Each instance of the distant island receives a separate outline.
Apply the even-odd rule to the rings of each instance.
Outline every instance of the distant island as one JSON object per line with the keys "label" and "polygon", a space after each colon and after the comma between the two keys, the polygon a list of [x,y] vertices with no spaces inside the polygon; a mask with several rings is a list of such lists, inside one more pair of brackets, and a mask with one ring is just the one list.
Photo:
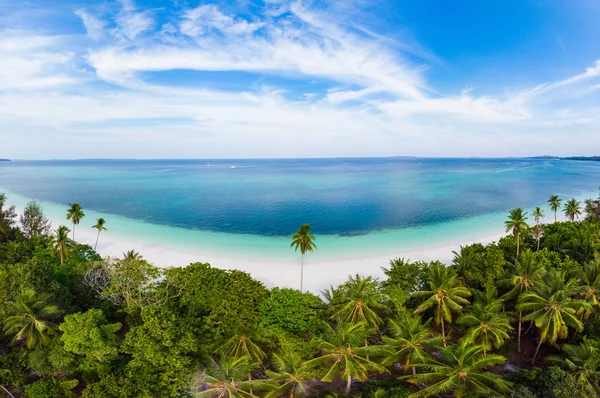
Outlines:
{"label": "distant island", "polygon": [[0,162],[9,162],[12,160],[8,159],[4,159],[0,158]]}

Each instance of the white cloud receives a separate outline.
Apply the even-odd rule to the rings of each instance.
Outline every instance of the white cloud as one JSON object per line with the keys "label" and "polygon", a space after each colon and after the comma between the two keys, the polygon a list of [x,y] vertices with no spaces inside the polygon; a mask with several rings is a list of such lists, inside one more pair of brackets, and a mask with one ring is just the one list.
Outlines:
{"label": "white cloud", "polygon": [[235,18],[226,15],[221,12],[216,5],[208,4],[186,11],[180,25],[180,31],[184,34],[193,37],[201,36],[206,30],[215,29],[229,35],[247,34],[252,33],[265,25],[261,22],[256,22],[252,23],[240,18]]}
{"label": "white cloud", "polygon": [[77,15],[82,21],[86,29],[88,37],[94,40],[98,40],[102,38],[105,25],[104,21],[95,17],[84,9],[80,8],[75,11],[75,15]]}
{"label": "white cloud", "polygon": [[122,1],[123,7],[115,19],[117,27],[113,32],[116,36],[133,40],[137,38],[141,34],[151,29],[154,25],[154,19],[149,11],[137,11],[137,10],[132,0]]}

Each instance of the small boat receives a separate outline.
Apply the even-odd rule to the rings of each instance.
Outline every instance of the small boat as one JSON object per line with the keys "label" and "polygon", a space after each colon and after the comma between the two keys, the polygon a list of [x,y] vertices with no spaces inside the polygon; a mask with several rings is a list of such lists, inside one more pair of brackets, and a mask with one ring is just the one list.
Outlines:
{"label": "small boat", "polygon": [[230,168],[230,169],[234,169],[237,167],[235,165],[231,165]]}

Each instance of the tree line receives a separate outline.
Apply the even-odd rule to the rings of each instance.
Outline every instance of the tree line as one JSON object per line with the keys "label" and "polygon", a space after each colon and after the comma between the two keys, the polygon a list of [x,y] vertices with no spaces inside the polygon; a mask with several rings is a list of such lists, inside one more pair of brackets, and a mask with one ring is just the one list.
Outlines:
{"label": "tree line", "polygon": [[[0,194],[0,377],[0,396],[25,397],[437,397],[596,397],[600,391],[600,199],[586,201],[584,209],[575,199],[564,202],[555,195],[547,201],[554,220],[545,224],[543,208],[510,210],[505,225],[508,235],[493,243],[465,245],[455,252],[452,264],[394,259],[383,268],[385,279],[356,275],[318,295],[299,289],[266,287],[247,273],[236,270],[221,270],[204,263],[162,269],[155,267],[133,250],[118,258],[102,258],[94,249],[107,222],[99,218],[93,227],[99,230],[94,248],[75,242],[75,231],[86,215],[79,204],[71,204],[66,212],[73,229],[61,225],[53,231],[38,202],[29,203],[20,217]],[[303,224],[292,237],[291,247],[304,255],[317,249],[309,224]],[[562,209],[568,221],[558,222],[555,214]]]}

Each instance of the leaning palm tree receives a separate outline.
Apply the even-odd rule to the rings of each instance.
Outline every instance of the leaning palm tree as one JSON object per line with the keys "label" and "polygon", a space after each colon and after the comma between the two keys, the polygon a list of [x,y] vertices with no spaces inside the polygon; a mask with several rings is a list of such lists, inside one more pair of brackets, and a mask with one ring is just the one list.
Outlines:
{"label": "leaning palm tree", "polygon": [[49,345],[52,336],[57,327],[57,325],[49,321],[61,312],[57,306],[49,303],[50,296],[46,294],[39,295],[39,297],[33,289],[29,289],[21,293],[15,302],[8,303],[10,316],[5,319],[5,324],[4,328],[5,334],[14,336],[13,343],[24,341],[27,348],[32,349]]}
{"label": "leaning palm tree", "polygon": [[503,306],[504,300],[497,297],[497,289],[492,285],[487,285],[485,293],[477,291],[476,296],[476,300],[473,305],[469,307],[466,313],[462,315],[457,319],[457,323],[466,326],[470,327],[469,331],[467,336],[474,342],[484,347],[483,353],[485,358],[487,355],[487,348],[491,346],[498,348],[503,345],[505,341],[510,339],[509,334],[513,329],[510,323],[509,313],[503,312]]}
{"label": "leaning palm tree", "polygon": [[316,249],[316,245],[314,241],[316,240],[316,236],[309,234],[312,228],[310,224],[302,224],[298,231],[292,235],[292,243],[289,245],[296,251],[300,250],[301,254],[301,271],[300,290],[302,293],[303,287],[303,271],[304,257],[307,252],[312,252]]}
{"label": "leaning palm tree", "polygon": [[545,359],[547,363],[558,366],[568,371],[575,376],[577,380],[585,383],[590,390],[594,390],[600,394],[600,389],[599,385],[600,379],[600,354],[596,346],[586,339],[578,345],[566,344],[562,346],[563,355],[559,356],[550,356]]}
{"label": "leaning palm tree", "polygon": [[69,239],[68,234],[71,231],[65,226],[59,226],[54,235],[52,239],[53,245],[59,256],[62,265],[66,258],[71,247],[73,242]]}
{"label": "leaning palm tree", "polygon": [[542,209],[540,207],[536,207],[533,212],[533,214],[536,224],[537,249],[538,252],[540,248],[540,244],[542,229],[541,219],[544,217],[544,213]]}
{"label": "leaning palm tree", "polygon": [[[512,287],[513,288],[502,297],[506,300],[518,298],[522,293],[527,292],[541,282],[546,270],[542,264],[536,260],[535,255],[527,249],[516,264],[511,266],[507,274],[507,278],[498,282],[500,286]],[[517,352],[521,353],[521,336],[523,311],[520,310],[518,319]]]}
{"label": "leaning palm tree", "polygon": [[518,261],[519,252],[520,244],[520,237],[524,231],[525,232],[528,227],[526,222],[527,218],[527,213],[520,208],[516,208],[511,210],[510,210],[508,219],[509,220],[505,221],[506,232],[511,232],[516,240],[516,253],[515,262]]}
{"label": "leaning palm tree", "polygon": [[331,382],[339,376],[346,381],[346,395],[350,392],[353,379],[363,381],[368,379],[369,372],[382,373],[388,373],[387,369],[381,365],[368,359],[368,355],[383,355],[387,352],[384,346],[363,346],[364,341],[373,333],[373,329],[366,329],[363,324],[358,323],[352,324],[339,323],[334,330],[330,325],[326,324],[326,331],[324,335],[313,340],[313,344],[321,350],[321,356],[306,362],[306,367],[325,366],[326,372],[320,379],[326,382]]}
{"label": "leaning palm tree", "polygon": [[355,276],[350,275],[345,283],[339,287],[339,297],[335,303],[329,308],[333,314],[331,319],[338,319],[343,322],[354,323],[363,323],[369,327],[377,328],[381,324],[382,320],[378,314],[385,311],[386,307],[382,304],[384,297],[379,289],[379,282],[375,279],[371,277],[362,277],[358,274]]}
{"label": "leaning palm tree", "polygon": [[562,202],[562,198],[561,200],[558,195],[551,195],[551,196],[547,202],[554,213],[555,223],[557,220],[557,212]]}
{"label": "leaning palm tree", "polygon": [[240,398],[259,398],[252,393],[252,389],[267,389],[272,382],[268,379],[248,380],[249,375],[258,367],[246,357],[234,358],[222,354],[217,362],[212,358],[210,358],[206,369],[200,373],[198,379],[194,381],[195,386],[192,388],[200,391],[194,392],[194,396],[199,397],[217,397]]}
{"label": "leaning palm tree", "polygon": [[449,324],[453,321],[452,313],[461,313],[463,306],[470,303],[467,299],[471,294],[468,289],[461,285],[453,268],[447,267],[442,264],[437,264],[431,268],[429,272],[430,282],[430,290],[413,292],[412,296],[419,298],[425,298],[425,301],[415,309],[415,313],[421,313],[431,308],[434,308],[434,323],[441,326],[441,332],[444,347],[446,347],[445,321]]}
{"label": "leaning palm tree", "polygon": [[474,345],[469,339],[465,339],[457,346],[450,346],[442,350],[442,360],[438,361],[430,358],[427,362],[415,366],[425,369],[424,373],[403,377],[409,381],[420,386],[427,385],[419,391],[409,395],[409,398],[429,397],[450,394],[456,397],[462,397],[469,393],[473,396],[501,396],[510,389],[511,383],[505,380],[499,375],[483,370],[505,362],[505,357],[498,355],[482,355],[484,347],[479,345]]}
{"label": "leaning palm tree", "polygon": [[77,203],[70,203],[69,206],[70,206],[67,210],[67,220],[71,220],[73,224],[73,241],[75,241],[75,226],[79,224],[82,218],[84,218],[85,214],[83,210],[79,204]]}
{"label": "leaning palm tree", "polygon": [[576,217],[577,219],[582,214],[581,209],[580,202],[578,201],[574,198],[572,198],[565,203],[563,210],[566,217],[570,218],[571,221],[574,221]]}
{"label": "leaning palm tree", "polygon": [[564,273],[553,272],[546,275],[543,281],[532,291],[521,294],[516,310],[531,312],[522,319],[526,321],[533,320],[538,330],[540,337],[532,361],[533,366],[541,345],[544,341],[553,344],[559,339],[565,339],[568,335],[569,326],[579,332],[583,331],[583,324],[577,317],[578,313],[590,305],[581,300],[574,300],[571,296],[572,292],[577,291],[576,280],[572,279],[564,282]]}
{"label": "leaning palm tree", "polygon": [[434,335],[430,327],[431,318],[423,324],[419,316],[410,317],[406,316],[395,320],[390,320],[388,326],[389,333],[392,337],[383,336],[383,339],[390,352],[384,361],[384,365],[392,365],[399,362],[403,363],[405,372],[412,367],[412,373],[416,375],[415,363],[424,363],[427,357],[426,349],[437,348],[442,341],[441,337]]}
{"label": "leaning palm tree", "polygon": [[306,396],[309,387],[308,384],[309,379],[306,374],[306,367],[303,362],[301,357],[292,353],[280,354],[272,354],[272,365],[274,370],[267,370],[266,373],[269,378],[274,381],[273,390],[266,394],[265,398],[276,398],[286,396],[292,398]]}
{"label": "leaning palm tree", "polygon": [[104,226],[106,222],[103,218],[99,218],[98,217],[97,222],[92,228],[94,228],[98,230],[97,237],[94,248],[94,250],[96,250],[99,238],[101,232],[107,230]]}

